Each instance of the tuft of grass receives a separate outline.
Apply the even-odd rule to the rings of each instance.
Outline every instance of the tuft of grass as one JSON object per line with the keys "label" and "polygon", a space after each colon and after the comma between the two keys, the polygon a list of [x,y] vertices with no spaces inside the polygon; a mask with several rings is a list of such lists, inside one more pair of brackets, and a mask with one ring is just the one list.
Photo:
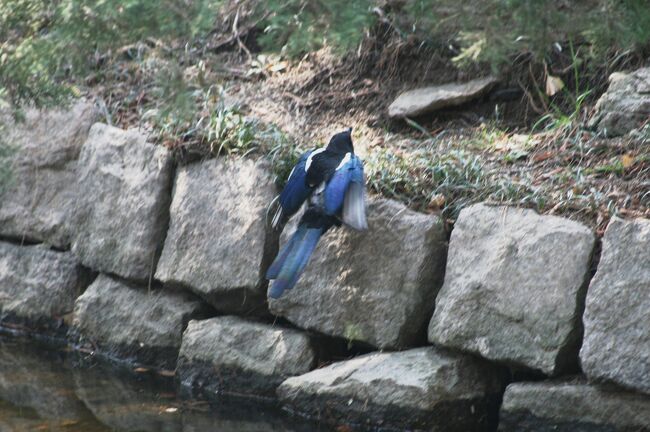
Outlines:
{"label": "tuft of grass", "polygon": [[441,210],[446,217],[455,218],[462,208],[474,203],[487,200],[538,207],[543,202],[537,198],[534,188],[522,182],[516,182],[507,177],[498,176],[486,169],[480,157],[463,150],[450,150],[442,153],[434,146],[429,146],[410,153],[400,153],[384,149],[371,153],[365,163],[369,187],[378,193],[404,202],[418,210]]}

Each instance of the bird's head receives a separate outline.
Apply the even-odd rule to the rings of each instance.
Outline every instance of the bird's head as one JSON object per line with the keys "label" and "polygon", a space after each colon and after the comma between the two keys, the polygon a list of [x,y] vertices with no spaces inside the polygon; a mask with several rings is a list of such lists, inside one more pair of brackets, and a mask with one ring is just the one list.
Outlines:
{"label": "bird's head", "polygon": [[352,128],[349,128],[344,131],[336,134],[332,137],[327,147],[327,150],[338,153],[354,153],[354,151],[351,134]]}

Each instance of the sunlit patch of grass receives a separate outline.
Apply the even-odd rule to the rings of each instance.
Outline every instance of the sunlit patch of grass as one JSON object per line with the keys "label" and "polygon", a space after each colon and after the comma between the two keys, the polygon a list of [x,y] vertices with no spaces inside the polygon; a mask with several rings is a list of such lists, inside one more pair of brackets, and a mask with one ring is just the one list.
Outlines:
{"label": "sunlit patch of grass", "polygon": [[537,199],[534,188],[523,181],[517,182],[505,176],[500,176],[486,169],[480,157],[463,150],[452,150],[440,152],[432,146],[407,153],[400,153],[385,149],[378,150],[370,154],[366,161],[366,169],[369,187],[377,192],[389,197],[405,202],[411,207],[421,210],[441,210],[445,216],[455,218],[461,209],[470,204],[487,200],[516,204],[538,205],[543,202]]}

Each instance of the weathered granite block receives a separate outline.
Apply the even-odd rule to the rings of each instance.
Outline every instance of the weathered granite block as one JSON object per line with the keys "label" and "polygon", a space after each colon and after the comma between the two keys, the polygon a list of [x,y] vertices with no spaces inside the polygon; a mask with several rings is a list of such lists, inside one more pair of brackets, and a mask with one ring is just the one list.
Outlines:
{"label": "weathered granite block", "polygon": [[591,282],[587,295],[585,313],[583,318],[585,330],[584,340],[580,354],[581,363],[585,374],[591,379],[613,381],[621,385],[650,394],[650,220],[639,219],[632,221],[625,221],[614,217],[610,222],[604,235],[602,252],[597,271]]}
{"label": "weathered granite block", "polygon": [[[443,274],[446,251],[446,236],[442,222],[438,217],[417,213],[392,200],[375,199],[369,201],[367,210],[369,230],[360,234],[344,228],[330,230],[320,241],[304,273],[294,288],[279,299],[270,301],[270,312],[285,317],[298,326],[327,334],[364,342],[383,348],[397,348],[413,346],[423,340],[424,328],[431,313]],[[287,227],[284,232],[289,236],[294,229]]]}
{"label": "weathered granite block", "polygon": [[69,246],[71,239],[70,213],[76,199],[76,170],[79,153],[91,126],[98,116],[92,102],[78,101],[68,108],[41,111],[34,109],[25,109],[25,123],[15,123],[7,113],[0,114],[5,125],[3,140],[16,149],[12,157],[12,175],[9,188],[0,199],[0,235],[11,238],[46,243],[63,249]]}
{"label": "weathered granite block", "polygon": [[245,320],[237,317],[225,316],[202,321],[191,321],[184,333],[178,362],[177,373],[182,385],[215,394],[228,393],[264,396],[274,395],[276,387],[288,377],[305,373],[311,369],[315,360],[309,337],[300,331]]}
{"label": "weathered granite block", "polygon": [[162,369],[174,369],[181,343],[181,336],[190,319],[205,317],[206,307],[189,293],[164,289],[147,290],[147,287],[137,287],[102,274],[95,281],[75,302],[73,324],[70,333],[71,337],[82,345],[86,345],[102,354],[122,360],[135,362]]}
{"label": "weathered granite block", "polygon": [[429,327],[429,340],[434,343],[475,353],[489,359],[534,369],[549,375],[555,375],[568,368],[577,367],[580,329],[579,322],[595,237],[591,230],[579,223],[555,216],[540,216],[533,211],[504,207],[494,207],[478,204],[462,210],[452,232],[444,284],[437,298],[435,311]]}
{"label": "weathered granite block", "polygon": [[218,310],[227,313],[260,313],[264,311],[266,281],[262,278],[261,269],[265,251],[266,211],[276,193],[270,170],[266,163],[242,159],[232,160],[215,159],[180,167],[176,177],[171,208],[171,219],[168,234],[155,277],[168,284],[178,285],[188,288],[206,300]]}
{"label": "weathered granite block", "polygon": [[83,147],[79,158],[77,184],[79,190],[74,219],[75,231],[72,250],[85,265],[99,271],[115,274],[125,278],[146,281],[153,273],[167,230],[173,171],[173,165],[170,153],[163,147],[146,142],[146,137],[136,130],[124,130],[96,122],[91,129],[87,140]]}
{"label": "weathered granite block", "polygon": [[401,352],[369,354],[312,371],[307,374],[287,379],[278,389],[278,396],[286,407],[337,425],[348,423],[386,428],[411,429],[434,431],[485,431],[495,426],[502,383],[502,371],[488,363],[470,356],[451,352],[433,347],[424,347]]}
{"label": "weathered granite block", "polygon": [[604,132],[609,136],[623,135],[643,125],[650,117],[650,68],[642,68],[630,73],[615,72],[609,76],[609,88],[600,98],[596,104],[594,116],[590,120],[590,126]]}
{"label": "weathered granite block", "polygon": [[500,414],[499,432],[551,432],[650,432],[650,397],[625,391],[614,387],[589,384],[580,379],[564,382],[558,381],[510,384],[506,389]]}
{"label": "weathered granite block", "polygon": [[73,310],[75,300],[89,282],[89,273],[80,266],[71,253],[51,251],[42,245],[34,246],[21,246],[0,241],[0,325],[17,325],[22,328],[59,336],[65,335],[66,330],[64,317]]}

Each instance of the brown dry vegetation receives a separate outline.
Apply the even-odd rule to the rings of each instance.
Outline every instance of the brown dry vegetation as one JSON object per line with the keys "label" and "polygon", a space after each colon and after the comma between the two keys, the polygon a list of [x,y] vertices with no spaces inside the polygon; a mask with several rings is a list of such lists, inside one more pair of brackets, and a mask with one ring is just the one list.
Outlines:
{"label": "brown dry vegetation", "polygon": [[[568,46],[543,64],[524,52],[500,72],[501,84],[483,99],[407,122],[388,120],[385,109],[399,92],[419,86],[466,80],[490,73],[488,65],[478,64],[461,69],[451,60],[458,53],[450,46],[425,44],[413,37],[399,37],[391,22],[379,21],[364,38],[356,50],[341,55],[324,48],[295,59],[260,53],[256,40],[259,31],[246,13],[236,17],[240,25],[233,26],[233,11],[229,12],[222,33],[215,32],[191,45],[169,45],[150,39],[97,58],[102,66],[82,83],[83,91],[101,101],[109,122],[124,127],[138,126],[151,129],[158,141],[175,150],[181,159],[215,156],[223,147],[215,147],[215,135],[206,136],[203,123],[214,117],[215,106],[233,113],[239,139],[227,152],[241,155],[267,153],[278,143],[260,144],[258,135],[271,135],[281,142],[285,166],[299,150],[325,143],[333,132],[352,125],[356,149],[366,160],[369,187],[375,192],[401,200],[418,211],[441,212],[452,222],[461,207],[481,200],[535,208],[542,213],[559,214],[586,222],[601,232],[613,214],[625,217],[650,217],[650,127],[625,138],[607,139],[584,127],[596,100],[606,88],[608,72],[648,65],[648,58],[636,53],[623,53],[596,67],[574,66],[576,56],[568,54]],[[589,90],[583,105],[575,109],[567,99],[550,100],[539,92],[547,73],[562,76],[570,84],[573,73],[580,75],[580,87]],[[194,112],[187,121],[172,125],[160,121],[160,112],[166,109],[162,94],[193,106]],[[554,111],[567,113],[564,118],[550,118],[548,122],[537,122],[544,114]],[[161,92],[165,84],[183,82],[181,91]],[[167,69],[167,83],[160,83],[160,69]],[[570,86],[569,91],[578,96],[578,89]]]}

